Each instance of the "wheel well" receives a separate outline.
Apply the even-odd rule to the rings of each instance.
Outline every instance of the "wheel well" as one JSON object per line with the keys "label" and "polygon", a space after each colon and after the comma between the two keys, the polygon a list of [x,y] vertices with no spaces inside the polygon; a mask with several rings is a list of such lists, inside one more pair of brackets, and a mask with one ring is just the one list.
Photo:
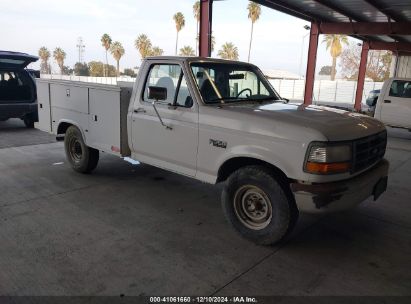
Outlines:
{"label": "wheel well", "polygon": [[255,165],[259,165],[270,169],[273,173],[284,181],[288,181],[288,177],[280,169],[273,165],[267,162],[258,159],[247,157],[236,157],[230,159],[223,163],[218,172],[217,183],[225,181],[232,173],[242,167],[246,166]]}
{"label": "wheel well", "polygon": [[64,134],[66,133],[67,129],[71,126],[73,125],[71,123],[63,122],[59,124],[57,132],[57,135]]}
{"label": "wheel well", "polygon": [[[295,180],[288,178],[284,172],[275,166],[267,162],[258,159],[246,157],[237,157],[228,160],[221,166],[218,172],[217,183],[225,181],[233,172],[245,166],[256,165],[262,166],[269,169],[283,188],[287,196],[290,203],[290,206],[294,215],[294,219],[297,220],[299,211],[296,204],[295,199],[290,187],[290,183]],[[293,225],[289,226],[292,227]]]}

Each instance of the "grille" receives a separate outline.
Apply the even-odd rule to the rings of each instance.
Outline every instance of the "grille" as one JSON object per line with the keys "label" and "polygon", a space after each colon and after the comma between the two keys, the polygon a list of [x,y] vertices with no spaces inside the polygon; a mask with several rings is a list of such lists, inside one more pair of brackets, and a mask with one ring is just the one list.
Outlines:
{"label": "grille", "polygon": [[354,141],[353,146],[353,161],[353,172],[357,172],[365,169],[371,166],[376,163],[383,158],[385,153],[387,141],[387,132],[383,130],[383,132],[373,135]]}

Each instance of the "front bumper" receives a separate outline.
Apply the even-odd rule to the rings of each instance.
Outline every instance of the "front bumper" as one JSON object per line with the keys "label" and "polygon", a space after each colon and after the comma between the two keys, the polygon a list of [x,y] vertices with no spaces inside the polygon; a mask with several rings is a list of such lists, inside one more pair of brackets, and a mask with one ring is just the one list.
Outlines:
{"label": "front bumper", "polygon": [[291,184],[291,188],[294,194],[298,209],[302,212],[313,213],[319,213],[334,212],[349,209],[359,204],[369,197],[373,195],[375,201],[381,193],[385,191],[387,178],[388,174],[389,164],[387,160],[383,159],[372,168],[361,174],[353,178],[337,182],[326,183],[306,184],[296,182]]}

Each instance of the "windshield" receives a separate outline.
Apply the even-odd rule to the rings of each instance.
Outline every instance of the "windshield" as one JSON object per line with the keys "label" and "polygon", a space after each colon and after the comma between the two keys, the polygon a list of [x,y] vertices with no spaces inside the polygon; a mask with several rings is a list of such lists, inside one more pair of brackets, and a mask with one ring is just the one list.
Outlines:
{"label": "windshield", "polygon": [[213,63],[192,63],[191,68],[204,102],[208,104],[249,101],[279,100],[280,98],[258,69],[250,65],[246,65],[222,63]]}

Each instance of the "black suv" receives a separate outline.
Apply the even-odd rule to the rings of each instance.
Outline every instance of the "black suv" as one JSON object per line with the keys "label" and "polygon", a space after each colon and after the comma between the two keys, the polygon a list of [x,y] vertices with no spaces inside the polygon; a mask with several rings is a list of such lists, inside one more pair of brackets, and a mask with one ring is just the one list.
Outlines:
{"label": "black suv", "polygon": [[29,64],[38,60],[38,57],[23,53],[4,51],[0,51],[0,122],[12,118],[21,118],[24,122],[26,126],[30,128],[34,127],[34,122],[38,120],[36,89],[34,77],[31,75],[33,74],[24,68]]}

